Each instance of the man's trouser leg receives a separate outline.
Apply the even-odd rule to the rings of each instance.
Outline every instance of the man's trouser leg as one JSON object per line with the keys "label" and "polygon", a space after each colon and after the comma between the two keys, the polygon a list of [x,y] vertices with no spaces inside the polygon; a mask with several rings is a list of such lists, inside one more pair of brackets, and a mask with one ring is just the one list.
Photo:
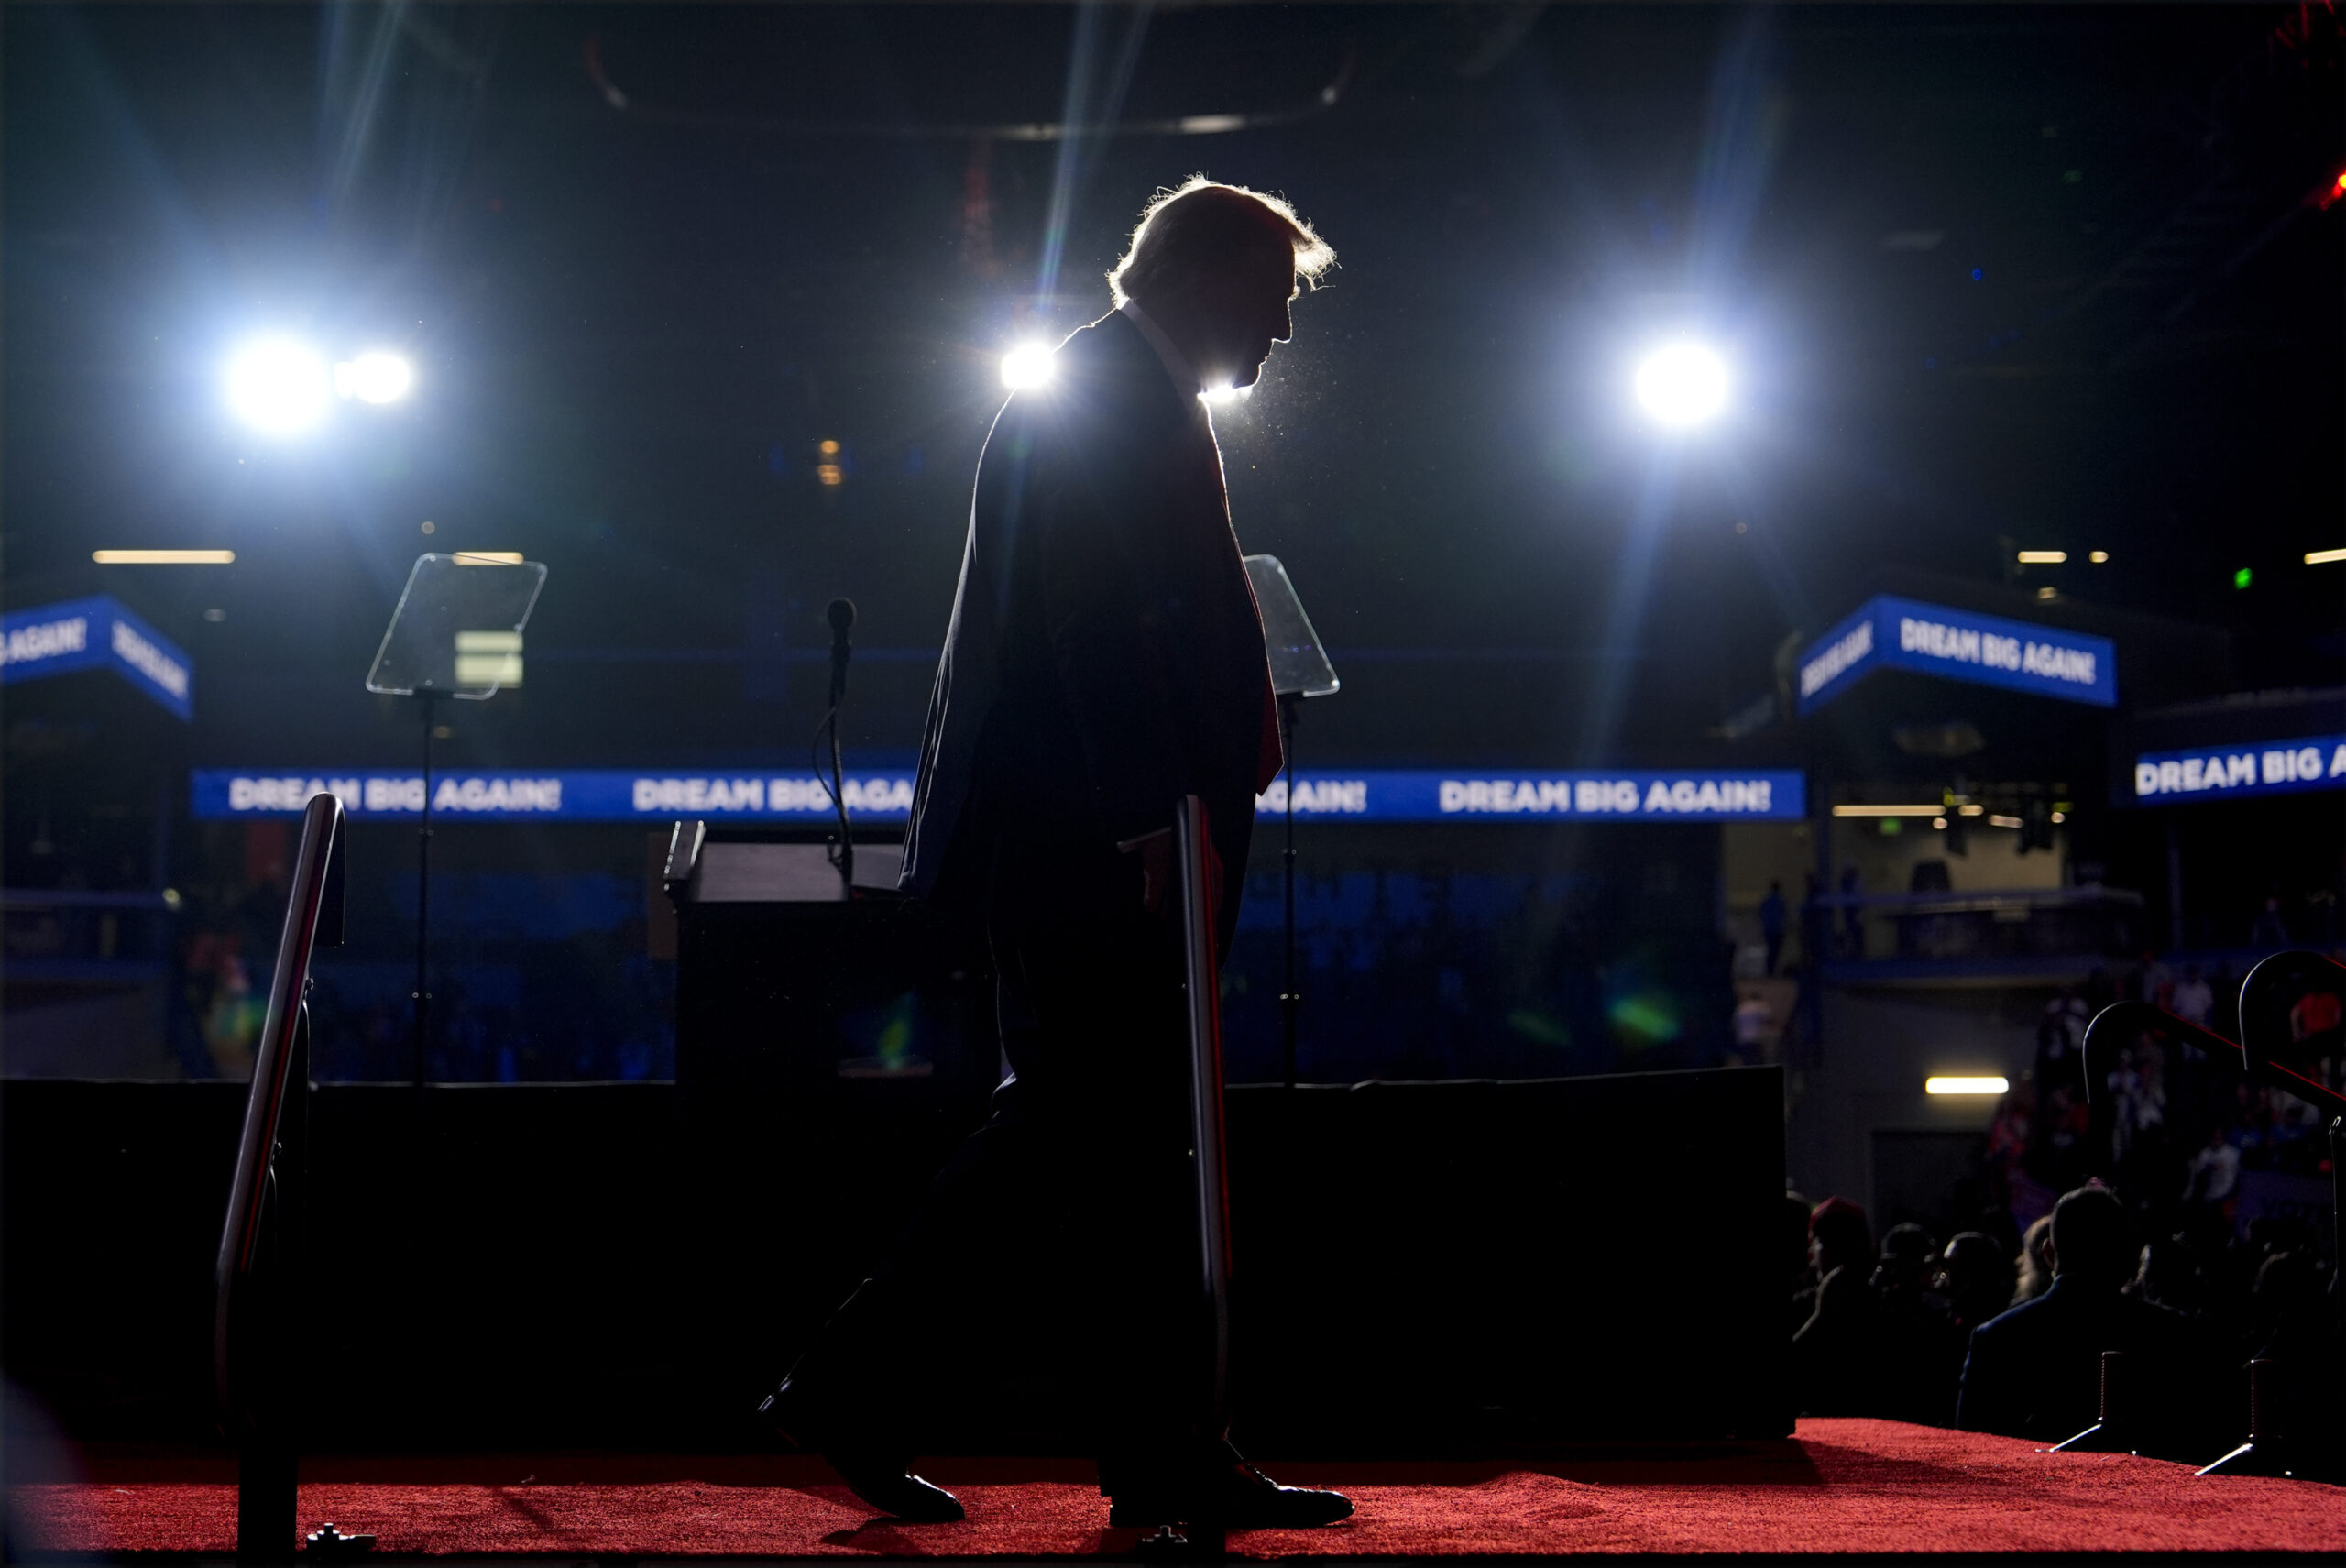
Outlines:
{"label": "man's trouser leg", "polygon": [[1163,927],[1135,908],[1083,918],[1007,922],[992,930],[1002,1041],[1012,1069],[987,1124],[957,1151],[881,1266],[845,1302],[791,1374],[803,1392],[915,1453],[945,1408],[982,1391],[1004,1358],[1043,1357],[1065,1372],[1102,1453],[1144,1456],[1124,1468],[1153,1468],[1181,1447],[1181,1406],[1197,1356],[1195,1221],[1189,1191],[1186,1046],[1175,951]]}

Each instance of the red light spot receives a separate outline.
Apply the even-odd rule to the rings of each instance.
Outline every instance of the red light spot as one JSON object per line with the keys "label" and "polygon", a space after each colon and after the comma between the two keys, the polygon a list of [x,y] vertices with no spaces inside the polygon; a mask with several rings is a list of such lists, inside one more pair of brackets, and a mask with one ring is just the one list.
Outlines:
{"label": "red light spot", "polygon": [[2336,178],[2335,188],[2342,192],[2346,192],[2346,172],[2342,172]]}

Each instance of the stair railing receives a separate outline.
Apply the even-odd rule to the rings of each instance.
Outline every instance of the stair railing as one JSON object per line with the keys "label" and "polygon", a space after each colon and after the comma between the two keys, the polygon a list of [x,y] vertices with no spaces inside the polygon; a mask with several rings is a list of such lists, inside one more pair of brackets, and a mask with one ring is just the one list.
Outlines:
{"label": "stair railing", "polygon": [[300,1305],[310,1091],[310,1028],[306,1002],[313,948],[344,940],[345,834],[342,804],[332,795],[319,794],[307,803],[262,1033],[259,1036],[215,1274],[214,1369],[221,1422],[238,1452],[237,1557],[241,1563],[289,1563],[295,1559],[301,1312]]}
{"label": "stair railing", "polygon": [[[2283,1059],[2300,1053],[2292,1014],[2302,998],[2319,992],[2346,1002],[2346,968],[2319,952],[2293,951],[2275,954],[2259,962],[2243,980],[2239,997],[2242,1040],[2235,1042],[2146,1002],[2121,1002],[2104,1008],[2088,1025],[2082,1046],[2087,1094],[2106,1074],[2115,1036],[2161,1035],[2237,1058],[2250,1081],[2295,1096],[2328,1116],[2333,1200],[2333,1255],[2336,1266],[2346,1267],[2346,1097]],[[2286,1460],[2253,1429],[2248,1441],[2199,1472],[2200,1475],[2276,1472]],[[2271,1363],[2258,1363],[2263,1383],[2277,1376]],[[2333,1004],[2324,1031],[2340,1027]],[[2253,1398],[2252,1411],[2269,1401]],[[2346,1321],[2339,1329],[2346,1339]]]}

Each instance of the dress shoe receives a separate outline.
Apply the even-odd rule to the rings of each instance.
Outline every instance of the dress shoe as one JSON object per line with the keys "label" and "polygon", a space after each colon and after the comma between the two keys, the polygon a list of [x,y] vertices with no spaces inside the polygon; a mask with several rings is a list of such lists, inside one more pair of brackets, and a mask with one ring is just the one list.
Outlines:
{"label": "dress shoe", "polygon": [[1233,1530],[1312,1528],[1333,1524],[1353,1515],[1354,1504],[1337,1491],[1281,1486],[1243,1459],[1211,1470],[1200,1484],[1190,1487],[1149,1488],[1112,1500],[1111,1527],[1145,1528],[1179,1523]]}
{"label": "dress shoe", "polygon": [[758,1412],[772,1430],[803,1450],[820,1454],[857,1497],[885,1516],[917,1523],[946,1523],[964,1520],[965,1512],[954,1496],[908,1470],[911,1455],[885,1443],[853,1421],[843,1420],[787,1377],[779,1388],[760,1405]]}

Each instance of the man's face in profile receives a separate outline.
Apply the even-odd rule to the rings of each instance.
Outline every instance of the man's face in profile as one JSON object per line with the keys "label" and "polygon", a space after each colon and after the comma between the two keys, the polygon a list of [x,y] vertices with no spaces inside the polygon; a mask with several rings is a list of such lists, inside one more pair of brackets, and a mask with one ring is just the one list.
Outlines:
{"label": "man's face in profile", "polygon": [[1207,385],[1240,388],[1255,385],[1274,343],[1288,341],[1292,332],[1290,302],[1298,288],[1291,252],[1283,248],[1275,254],[1253,256],[1200,286],[1197,298],[1197,313],[1207,340],[1204,352],[1199,356],[1199,368]]}

